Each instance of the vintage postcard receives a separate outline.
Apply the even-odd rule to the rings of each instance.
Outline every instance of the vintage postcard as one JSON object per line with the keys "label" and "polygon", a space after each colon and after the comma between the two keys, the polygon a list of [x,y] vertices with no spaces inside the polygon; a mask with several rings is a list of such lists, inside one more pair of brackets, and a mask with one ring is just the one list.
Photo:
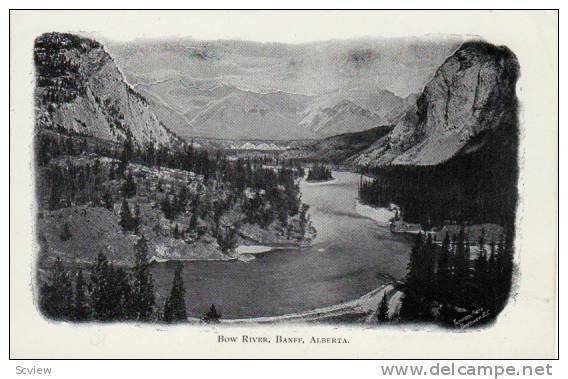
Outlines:
{"label": "vintage postcard", "polygon": [[13,357],[36,358],[554,358],[556,328],[558,13],[549,11],[68,11],[12,11],[10,39],[11,87],[11,345]]}

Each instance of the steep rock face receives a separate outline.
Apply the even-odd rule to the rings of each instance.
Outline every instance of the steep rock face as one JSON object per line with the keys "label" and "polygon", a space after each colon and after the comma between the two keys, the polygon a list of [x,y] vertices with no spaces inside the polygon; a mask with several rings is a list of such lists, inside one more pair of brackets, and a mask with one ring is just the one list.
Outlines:
{"label": "steep rock face", "polygon": [[39,36],[35,41],[34,56],[36,68],[36,127],[72,132],[117,142],[123,141],[129,134],[138,144],[151,143],[166,145],[177,141],[177,137],[162,125],[151,111],[145,98],[133,90],[126,82],[110,56],[98,42],[71,34],[50,33]]}
{"label": "steep rock face", "polygon": [[484,42],[466,42],[445,61],[426,86],[416,102],[416,106],[402,118],[388,137],[378,141],[359,156],[353,158],[352,162],[359,165],[435,165],[446,161],[457,154],[473,151],[465,147],[475,139],[476,150],[485,144],[478,137],[497,127],[515,102],[515,86],[518,73],[518,63],[513,53],[505,47],[497,47]]}

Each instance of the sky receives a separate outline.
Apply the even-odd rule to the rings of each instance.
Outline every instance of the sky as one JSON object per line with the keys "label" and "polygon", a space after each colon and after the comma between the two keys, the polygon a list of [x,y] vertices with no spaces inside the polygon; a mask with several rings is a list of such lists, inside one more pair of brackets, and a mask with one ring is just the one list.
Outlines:
{"label": "sky", "polygon": [[47,29],[53,29],[50,24],[57,25],[58,31],[81,32],[117,41],[129,41],[142,38],[173,38],[190,37],[201,40],[234,39],[268,42],[299,43],[336,39],[348,39],[370,37],[420,36],[442,34],[447,34],[447,30],[452,30],[452,34],[469,34],[462,24],[455,21],[450,12],[429,11],[426,18],[424,12],[412,11],[401,12],[393,11],[111,11],[89,11],[87,17],[80,17],[76,11],[43,11],[38,22],[45,24]]}

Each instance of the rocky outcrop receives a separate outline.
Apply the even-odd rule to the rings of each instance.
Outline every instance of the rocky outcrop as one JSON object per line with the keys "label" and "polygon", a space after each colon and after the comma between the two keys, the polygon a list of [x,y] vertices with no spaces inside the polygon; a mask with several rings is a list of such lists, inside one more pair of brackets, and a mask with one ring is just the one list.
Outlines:
{"label": "rocky outcrop", "polygon": [[133,90],[127,83],[111,57],[99,42],[71,34],[57,33],[46,33],[35,40],[34,56],[36,71],[36,127],[40,129],[50,129],[91,136],[120,143],[129,135],[135,143],[141,144],[150,143],[166,145],[177,141],[177,137],[162,125],[150,109],[145,98]]}
{"label": "rocky outcrop", "polygon": [[[515,85],[519,70],[518,63],[513,53],[507,47],[499,47],[483,42],[466,42],[441,65],[416,101],[416,106],[405,115],[387,137],[377,141],[361,154],[349,160],[356,165],[437,165],[459,154],[472,152],[484,145],[483,136],[500,125],[503,118],[507,117],[516,102]],[[468,146],[475,141],[475,147]]]}

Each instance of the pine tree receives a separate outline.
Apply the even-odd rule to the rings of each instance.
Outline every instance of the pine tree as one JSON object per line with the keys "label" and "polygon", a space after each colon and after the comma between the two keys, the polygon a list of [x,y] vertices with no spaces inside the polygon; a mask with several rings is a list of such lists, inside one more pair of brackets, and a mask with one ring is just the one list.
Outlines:
{"label": "pine tree", "polygon": [[402,320],[409,320],[414,321],[427,318],[425,311],[426,307],[424,301],[424,286],[422,274],[423,256],[424,243],[422,233],[419,233],[416,238],[415,243],[413,246],[407,270],[406,280],[404,291],[404,297],[401,305],[400,316]]}
{"label": "pine tree", "polygon": [[450,248],[450,239],[449,234],[447,231],[442,244],[442,250],[438,261],[437,280],[438,293],[437,294],[438,299],[443,305],[447,304],[451,301],[452,281],[451,253]]}
{"label": "pine tree", "polygon": [[488,277],[488,265],[487,252],[485,246],[485,231],[483,228],[479,240],[479,252],[474,262],[473,279],[473,283],[476,293],[476,302],[477,307],[485,307],[489,301],[488,296],[488,290],[492,285]]}
{"label": "pine tree", "polygon": [[131,159],[133,151],[133,143],[130,135],[129,134],[124,142],[123,147],[122,153],[121,151],[120,161],[117,167],[117,172],[118,176],[123,176],[128,165]]}
{"label": "pine tree", "polygon": [[378,308],[377,315],[378,322],[380,323],[389,321],[389,309],[387,297],[386,292],[383,296]]}
{"label": "pine tree", "polygon": [[190,232],[194,233],[195,232],[197,231],[198,221],[197,209],[196,211],[195,209],[192,213],[190,220],[189,228]]}
{"label": "pine tree", "polygon": [[112,265],[110,265],[110,281],[109,279],[110,289],[108,298],[109,300],[109,320],[129,320],[134,319],[131,311],[133,308],[133,294],[129,280],[129,276],[125,270],[121,268],[116,268]]}
{"label": "pine tree", "polygon": [[512,244],[512,231],[509,231],[506,235],[502,235],[498,244],[497,247],[495,262],[495,276],[494,280],[495,284],[495,299],[493,303],[493,307],[497,312],[504,307],[508,299],[512,285],[512,279],[514,267],[514,252]]}
{"label": "pine tree", "polygon": [[73,319],[77,321],[83,321],[88,320],[89,316],[89,306],[86,291],[86,285],[82,270],[79,270],[76,278],[74,295],[73,300]]}
{"label": "pine tree", "polygon": [[134,231],[136,227],[136,221],[132,215],[129,207],[128,203],[125,198],[123,198],[121,208],[121,215],[120,224],[124,231]]}
{"label": "pine tree", "polygon": [[166,195],[164,199],[161,203],[161,208],[163,213],[166,218],[173,221],[175,217],[175,213],[172,205],[169,198],[169,195]]}
{"label": "pine tree", "polygon": [[421,280],[426,304],[430,304],[435,298],[437,292],[436,264],[436,246],[433,242],[431,234],[428,234],[422,253],[421,275],[422,279]]}
{"label": "pine tree", "polygon": [[135,320],[147,321],[153,316],[155,300],[153,278],[150,272],[150,264],[148,256],[148,248],[146,239],[142,236],[135,245],[135,264],[133,270],[133,316]]}
{"label": "pine tree", "polygon": [[113,299],[110,298],[111,288],[110,268],[106,256],[100,252],[97,256],[97,260],[92,272],[91,273],[91,291],[90,296],[95,320],[110,320],[111,316],[111,304]]}
{"label": "pine tree", "polygon": [[105,190],[102,197],[103,205],[106,209],[111,210],[113,209],[114,203],[112,195],[108,190]]}
{"label": "pine tree", "polygon": [[72,283],[68,272],[66,271],[60,258],[58,257],[55,262],[53,267],[50,272],[46,283],[43,284],[40,290],[40,297],[39,302],[40,308],[45,315],[52,318],[67,320],[72,318]]}
{"label": "pine tree", "polygon": [[135,209],[133,221],[133,229],[136,234],[138,234],[141,223],[142,223],[141,214],[140,208],[138,203],[135,204]]}
{"label": "pine tree", "polygon": [[236,247],[237,243],[237,231],[230,227],[226,227],[224,231],[219,231],[217,234],[217,241],[221,249],[224,253],[228,253]]}
{"label": "pine tree", "polygon": [[187,316],[185,302],[185,290],[182,276],[183,264],[178,264],[175,271],[171,292],[165,303],[163,317],[164,321],[169,323],[176,322],[187,321]]}
{"label": "pine tree", "polygon": [[124,320],[131,319],[132,299],[133,298],[128,275],[123,269],[114,267],[108,261],[106,257],[103,253],[99,253],[97,257],[97,261],[91,272],[91,287],[90,296],[93,315],[93,319],[101,321]]}
{"label": "pine tree", "polygon": [[454,304],[464,307],[470,305],[470,286],[471,282],[470,273],[470,258],[469,243],[465,234],[465,229],[462,225],[455,244],[455,266],[453,278],[454,296]]}
{"label": "pine tree", "polygon": [[302,238],[305,237],[306,229],[310,219],[309,214],[308,216],[309,205],[303,203],[300,209],[300,231]]}
{"label": "pine tree", "polygon": [[123,196],[127,198],[130,198],[136,195],[136,191],[137,189],[136,184],[132,175],[130,171],[129,171],[126,177],[125,183],[123,184],[122,189]]}
{"label": "pine tree", "polygon": [[217,310],[214,304],[212,304],[208,312],[204,315],[203,320],[204,321],[210,323],[208,322],[218,323],[222,315]]}

